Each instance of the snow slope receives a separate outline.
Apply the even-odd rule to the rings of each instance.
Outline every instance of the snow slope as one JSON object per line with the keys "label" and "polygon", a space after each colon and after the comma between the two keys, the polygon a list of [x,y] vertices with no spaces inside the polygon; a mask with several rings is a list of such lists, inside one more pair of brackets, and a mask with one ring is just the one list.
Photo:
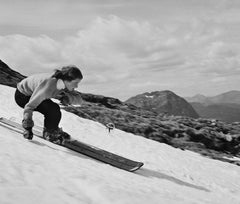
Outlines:
{"label": "snow slope", "polygon": [[[224,204],[228,203],[235,204],[240,204],[240,170],[238,166],[206,158],[189,151],[184,151],[122,131],[116,129],[109,134],[104,126],[98,123],[78,117],[70,113],[63,111],[61,126],[75,138],[82,141],[135,160],[141,161],[145,163],[144,167],[135,173],[128,172],[97,161],[35,137],[32,141],[27,141],[19,134],[0,126],[0,204],[30,204],[34,203],[43,204],[114,204],[166,204]],[[0,84],[0,115],[20,122],[22,117],[22,109],[17,106],[14,101],[14,89]],[[34,112],[34,120],[36,125],[42,125],[43,119],[42,115]]]}

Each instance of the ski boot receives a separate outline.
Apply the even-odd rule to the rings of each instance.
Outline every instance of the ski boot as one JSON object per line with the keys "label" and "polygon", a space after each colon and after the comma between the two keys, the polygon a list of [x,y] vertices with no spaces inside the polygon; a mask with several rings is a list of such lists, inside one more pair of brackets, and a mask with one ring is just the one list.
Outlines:
{"label": "ski boot", "polygon": [[24,129],[23,135],[25,139],[32,140],[33,136],[32,128],[30,129]]}
{"label": "ski boot", "polygon": [[67,133],[62,130],[62,128],[58,128],[58,129],[51,130],[44,128],[43,133],[43,138],[47,140],[56,144],[63,144],[64,141],[72,139],[71,138],[71,136]]}

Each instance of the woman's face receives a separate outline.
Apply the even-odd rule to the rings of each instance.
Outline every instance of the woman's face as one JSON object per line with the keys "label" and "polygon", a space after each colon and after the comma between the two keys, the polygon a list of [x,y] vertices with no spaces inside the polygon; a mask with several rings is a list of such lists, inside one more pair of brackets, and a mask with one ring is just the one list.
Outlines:
{"label": "woman's face", "polygon": [[65,86],[69,91],[73,91],[74,89],[78,87],[78,86],[81,81],[81,79],[75,79],[71,81],[64,81]]}

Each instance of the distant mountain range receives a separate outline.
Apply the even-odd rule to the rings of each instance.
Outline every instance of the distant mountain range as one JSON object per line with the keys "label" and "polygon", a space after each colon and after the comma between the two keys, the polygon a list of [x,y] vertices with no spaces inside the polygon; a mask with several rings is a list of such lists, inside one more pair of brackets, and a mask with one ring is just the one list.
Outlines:
{"label": "distant mountain range", "polygon": [[188,101],[201,117],[206,118],[212,118],[220,120],[231,123],[233,122],[240,121],[240,91],[233,90],[225,93],[210,97],[209,97],[202,95],[196,95],[192,97],[186,97],[185,99]]}
{"label": "distant mountain range", "polygon": [[158,113],[166,113],[170,115],[181,116],[186,116],[194,118],[198,118],[198,117],[210,119],[215,119],[230,123],[236,122],[240,121],[240,91],[234,90],[214,96],[209,97],[202,95],[198,94],[192,97],[187,97],[183,98],[170,91],[158,91],[147,93],[140,94],[130,98],[125,103],[129,103],[146,110],[151,111]]}
{"label": "distant mountain range", "polygon": [[138,107],[142,108],[146,110],[153,111],[159,113],[165,113],[169,115],[182,116],[186,116],[194,118],[198,118],[199,116],[197,113],[189,103],[183,98],[170,91],[166,90],[167,91],[157,91],[149,93],[144,93],[130,98],[126,101],[124,102],[132,104]]}
{"label": "distant mountain range", "polygon": [[214,96],[209,97],[202,95],[199,94],[192,97],[185,97],[186,100],[191,103],[194,102],[200,103],[204,105],[219,104],[229,104],[227,103],[236,104],[240,104],[240,91],[234,90]]}

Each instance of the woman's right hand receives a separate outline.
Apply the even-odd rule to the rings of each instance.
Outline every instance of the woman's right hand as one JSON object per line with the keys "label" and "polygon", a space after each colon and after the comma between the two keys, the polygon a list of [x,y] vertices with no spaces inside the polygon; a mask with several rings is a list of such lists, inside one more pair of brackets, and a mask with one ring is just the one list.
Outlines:
{"label": "woman's right hand", "polygon": [[31,129],[34,125],[34,123],[32,119],[28,118],[24,119],[22,121],[22,127],[25,129]]}

